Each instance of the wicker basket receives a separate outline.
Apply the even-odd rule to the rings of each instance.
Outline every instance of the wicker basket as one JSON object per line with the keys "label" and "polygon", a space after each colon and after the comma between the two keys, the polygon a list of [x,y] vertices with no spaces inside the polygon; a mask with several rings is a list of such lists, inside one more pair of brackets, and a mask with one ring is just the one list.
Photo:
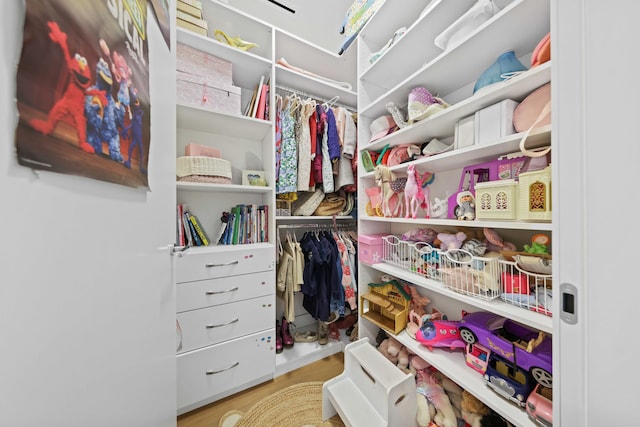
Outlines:
{"label": "wicker basket", "polygon": [[232,179],[231,164],[229,161],[223,159],[203,156],[182,156],[177,158],[176,169],[176,175],[180,178],[191,175],[217,176]]}

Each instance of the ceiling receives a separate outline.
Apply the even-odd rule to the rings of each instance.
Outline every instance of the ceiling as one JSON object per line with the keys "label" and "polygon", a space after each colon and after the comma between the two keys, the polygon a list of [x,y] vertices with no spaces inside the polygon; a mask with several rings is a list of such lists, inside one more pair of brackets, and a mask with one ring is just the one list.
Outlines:
{"label": "ceiling", "polygon": [[[353,0],[324,0],[320,1],[300,0],[220,0],[268,23],[337,54],[344,38],[339,32],[343,19]],[[296,13],[292,13],[284,8],[292,9]]]}

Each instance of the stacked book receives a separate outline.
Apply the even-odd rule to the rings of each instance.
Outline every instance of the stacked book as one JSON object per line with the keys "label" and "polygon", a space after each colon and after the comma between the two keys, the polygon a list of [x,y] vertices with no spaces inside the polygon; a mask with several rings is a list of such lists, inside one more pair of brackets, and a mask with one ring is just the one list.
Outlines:
{"label": "stacked book", "polygon": [[267,242],[269,238],[268,231],[269,214],[267,205],[246,204],[241,204],[234,207],[228,212],[223,212],[221,219],[222,223],[217,244],[229,245],[259,243],[262,242]]}
{"label": "stacked book", "polygon": [[188,207],[184,204],[177,204],[177,226],[176,241],[178,246],[206,246],[210,245],[210,240],[198,218],[194,214],[189,211]]}
{"label": "stacked book", "polygon": [[176,0],[176,6],[177,12],[176,16],[177,24],[178,26],[204,36],[207,36],[208,22],[203,19],[202,8],[202,3],[198,0]]}

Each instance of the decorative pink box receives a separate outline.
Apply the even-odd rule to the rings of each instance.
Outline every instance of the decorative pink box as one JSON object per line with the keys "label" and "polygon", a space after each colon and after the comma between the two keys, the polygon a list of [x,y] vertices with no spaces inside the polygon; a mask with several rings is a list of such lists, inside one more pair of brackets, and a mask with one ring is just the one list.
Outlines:
{"label": "decorative pink box", "polygon": [[358,237],[358,255],[359,261],[369,264],[375,264],[383,261],[382,237],[386,234],[375,234],[371,235],[361,234]]}
{"label": "decorative pink box", "polygon": [[185,156],[200,156],[220,158],[221,154],[220,150],[210,147],[194,143],[188,143],[185,148]]}
{"label": "decorative pink box", "polygon": [[177,63],[176,67],[177,71],[193,76],[198,76],[202,80],[215,87],[228,87],[233,85],[233,64],[230,62],[185,45],[177,43],[176,58]]}
{"label": "decorative pink box", "polygon": [[212,84],[208,81],[197,76],[179,71],[177,71],[177,86],[176,90],[177,94],[177,101],[179,104],[205,108],[214,111],[238,115],[241,115],[241,88],[232,85],[224,86],[217,86]]}

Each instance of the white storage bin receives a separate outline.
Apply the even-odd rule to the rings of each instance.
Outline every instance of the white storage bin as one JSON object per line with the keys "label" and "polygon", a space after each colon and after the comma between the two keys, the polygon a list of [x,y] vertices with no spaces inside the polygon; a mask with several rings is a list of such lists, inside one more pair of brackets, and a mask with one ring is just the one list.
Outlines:
{"label": "white storage bin", "polygon": [[475,184],[476,214],[476,219],[488,219],[511,220],[515,220],[517,215],[518,189],[518,183],[512,179],[501,180],[478,183]]}
{"label": "white storage bin", "polygon": [[518,103],[510,99],[506,99],[502,101],[480,110],[475,113],[474,127],[475,143],[479,145],[490,143],[508,135],[515,133],[513,122],[513,113]]}

